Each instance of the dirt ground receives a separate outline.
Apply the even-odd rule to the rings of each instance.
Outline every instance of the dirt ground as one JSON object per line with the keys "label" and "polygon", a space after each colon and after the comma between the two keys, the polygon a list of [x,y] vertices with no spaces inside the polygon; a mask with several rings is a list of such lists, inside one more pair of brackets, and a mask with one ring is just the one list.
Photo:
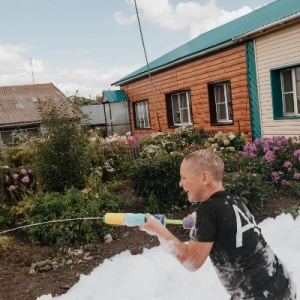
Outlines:
{"label": "dirt ground", "polygon": [[[118,226],[116,227],[112,242],[107,244],[100,240],[97,251],[91,253],[92,259],[78,264],[67,265],[56,270],[51,270],[44,272],[38,272],[32,276],[28,273],[32,262],[38,258],[43,259],[51,259],[58,255],[63,255],[62,250],[58,246],[52,247],[31,244],[22,238],[16,236],[14,245],[6,251],[0,258],[0,300],[35,300],[40,296],[45,294],[60,295],[64,293],[78,281],[80,274],[89,274],[96,267],[104,261],[123,251],[128,250],[134,255],[142,253],[143,248],[150,248],[159,244],[157,238],[148,235],[135,227]],[[291,205],[300,204],[300,199],[286,197],[274,200],[261,212],[258,221],[268,217],[275,217],[282,207],[288,207]],[[168,227],[180,240],[184,241],[188,240],[188,231],[183,229],[181,226],[168,225]],[[168,215],[167,218],[182,218],[186,215],[185,211],[177,214]]]}

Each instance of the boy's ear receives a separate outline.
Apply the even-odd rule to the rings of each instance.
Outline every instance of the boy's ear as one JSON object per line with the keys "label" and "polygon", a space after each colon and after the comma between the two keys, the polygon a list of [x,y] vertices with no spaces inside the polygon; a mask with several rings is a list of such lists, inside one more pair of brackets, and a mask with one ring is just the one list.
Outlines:
{"label": "boy's ear", "polygon": [[205,171],[201,174],[203,175],[203,180],[202,178],[203,182],[209,182],[211,178],[211,174],[207,171]]}

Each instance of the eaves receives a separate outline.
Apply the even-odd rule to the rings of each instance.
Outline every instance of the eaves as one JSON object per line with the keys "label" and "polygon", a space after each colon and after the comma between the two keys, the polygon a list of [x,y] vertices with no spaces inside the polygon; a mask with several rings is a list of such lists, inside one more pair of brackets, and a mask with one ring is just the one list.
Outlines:
{"label": "eaves", "polygon": [[[204,56],[218,51],[222,49],[227,48],[236,44],[240,42],[239,40],[230,40],[223,43],[210,48],[208,48],[199,52],[194,53],[190,55],[183,57],[171,62],[152,69],[149,71],[151,75],[179,65],[196,59]],[[112,86],[114,85],[118,85],[120,86],[137,80],[146,77],[149,73],[146,71],[132,77],[117,81],[111,84]]]}

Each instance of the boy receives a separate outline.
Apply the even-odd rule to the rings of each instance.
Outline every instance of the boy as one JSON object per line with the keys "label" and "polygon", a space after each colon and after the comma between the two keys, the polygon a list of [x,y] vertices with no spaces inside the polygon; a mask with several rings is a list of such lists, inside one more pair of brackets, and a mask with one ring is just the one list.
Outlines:
{"label": "boy", "polygon": [[196,223],[190,234],[190,240],[188,244],[181,242],[158,221],[147,213],[147,222],[140,228],[152,235],[156,235],[162,245],[168,245],[168,249],[188,270],[198,270],[209,255],[221,282],[233,300],[237,299],[260,300],[292,300],[296,298],[292,290],[291,283],[288,273],[265,241],[251,214],[243,203],[236,197],[225,191],[222,184],[224,169],[224,163],[220,156],[215,152],[203,149],[187,155],[182,162],[180,169],[181,179],[179,185],[186,191],[189,202],[196,202],[200,204],[196,212]]}

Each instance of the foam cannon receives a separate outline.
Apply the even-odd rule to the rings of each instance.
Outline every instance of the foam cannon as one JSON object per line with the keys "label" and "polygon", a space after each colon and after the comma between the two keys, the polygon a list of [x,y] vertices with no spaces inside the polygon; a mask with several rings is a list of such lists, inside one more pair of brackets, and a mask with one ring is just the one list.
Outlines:
{"label": "foam cannon", "polygon": [[[123,225],[131,227],[135,226],[139,226],[147,222],[146,215],[147,214],[137,213],[107,213],[103,216],[103,220],[106,224],[115,225]],[[194,218],[190,217],[191,216],[186,217],[182,220],[178,220],[170,219],[166,218],[166,216],[162,214],[152,214],[152,216],[159,220],[163,225],[171,224],[176,225],[181,225],[186,229],[190,229],[194,226],[195,222]]]}

